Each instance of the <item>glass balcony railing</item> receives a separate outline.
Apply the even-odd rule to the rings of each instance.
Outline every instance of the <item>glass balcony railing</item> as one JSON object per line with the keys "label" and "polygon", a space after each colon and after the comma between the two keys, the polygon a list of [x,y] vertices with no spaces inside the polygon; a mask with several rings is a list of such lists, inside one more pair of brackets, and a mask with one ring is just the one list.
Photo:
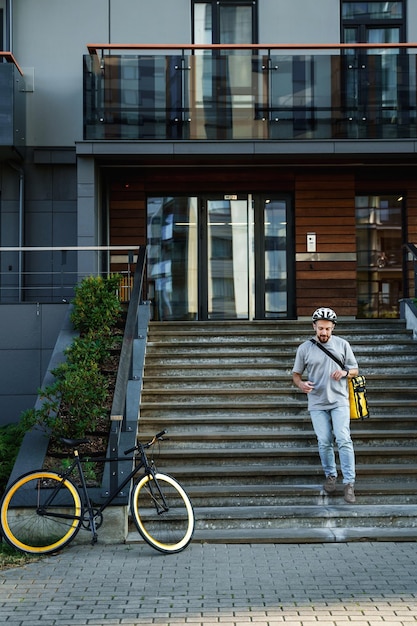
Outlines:
{"label": "glass balcony railing", "polygon": [[289,50],[212,46],[202,50],[197,46],[184,49],[159,50],[129,46],[129,54],[115,54],[116,45],[109,51],[103,46],[89,48],[91,53],[84,56],[84,139],[89,140],[277,140],[382,139],[413,138],[417,137],[416,103],[417,67],[416,56],[400,44],[388,46],[335,46],[336,50]]}
{"label": "glass balcony railing", "polygon": [[25,144],[26,118],[24,77],[12,54],[8,52],[0,52],[0,147],[7,147],[21,146]]}

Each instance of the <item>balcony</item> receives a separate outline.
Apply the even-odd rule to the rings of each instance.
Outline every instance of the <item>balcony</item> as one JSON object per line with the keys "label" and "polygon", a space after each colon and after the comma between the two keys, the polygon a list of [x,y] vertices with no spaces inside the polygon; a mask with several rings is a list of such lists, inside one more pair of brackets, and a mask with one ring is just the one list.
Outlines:
{"label": "balcony", "polygon": [[103,140],[215,140],[329,140],[412,139],[417,137],[416,101],[417,69],[416,54],[411,52],[417,44],[272,45],[150,46],[106,44],[90,44],[84,59],[84,139],[88,141]]}
{"label": "balcony", "polygon": [[0,63],[0,149],[18,147],[24,145],[25,141],[25,119],[26,115],[25,106],[24,79],[23,74],[12,54],[9,52],[0,52],[0,59],[4,61]]}

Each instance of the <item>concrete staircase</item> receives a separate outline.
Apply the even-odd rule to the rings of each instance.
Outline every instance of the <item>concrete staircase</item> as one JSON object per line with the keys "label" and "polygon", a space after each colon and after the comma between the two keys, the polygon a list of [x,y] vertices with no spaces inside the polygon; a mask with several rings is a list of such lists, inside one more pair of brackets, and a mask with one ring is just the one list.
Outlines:
{"label": "concrete staircase", "polygon": [[196,515],[195,541],[214,542],[315,542],[359,540],[417,540],[417,345],[401,320],[343,321],[338,324],[336,332],[350,341],[368,383],[368,397],[371,414],[370,420],[352,423],[357,466],[356,505],[344,504],[341,480],[336,495],[329,498],[322,489],[323,478],[315,438],[307,411],[306,398],[291,382],[291,371],[297,346],[313,334],[309,321],[285,321],[151,323],[148,336],[139,423],[139,438],[144,441],[158,430],[167,429],[169,440],[161,445],[157,465],[161,470],[172,474],[183,484],[192,499]]}

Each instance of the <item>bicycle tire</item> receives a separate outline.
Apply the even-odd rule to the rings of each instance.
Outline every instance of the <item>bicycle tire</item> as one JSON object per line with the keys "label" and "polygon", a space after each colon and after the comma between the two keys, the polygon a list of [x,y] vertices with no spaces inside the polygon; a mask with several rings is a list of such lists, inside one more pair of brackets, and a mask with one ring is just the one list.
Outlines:
{"label": "bicycle tire", "polygon": [[[77,487],[69,480],[52,471],[36,470],[19,477],[7,490],[2,498],[0,512],[0,520],[3,537],[12,546],[23,552],[35,554],[46,554],[57,551],[68,545],[78,532],[82,524],[83,508],[81,498]],[[66,517],[57,517],[64,514]]]}
{"label": "bicycle tire", "polygon": [[[166,474],[155,473],[155,481],[152,475],[144,475],[133,489],[131,499],[131,511],[137,530],[146,542],[158,551],[165,553],[176,553],[184,550],[190,542],[194,533],[195,519],[193,508],[190,500],[183,488],[176,479]],[[166,502],[167,508],[163,507]]]}

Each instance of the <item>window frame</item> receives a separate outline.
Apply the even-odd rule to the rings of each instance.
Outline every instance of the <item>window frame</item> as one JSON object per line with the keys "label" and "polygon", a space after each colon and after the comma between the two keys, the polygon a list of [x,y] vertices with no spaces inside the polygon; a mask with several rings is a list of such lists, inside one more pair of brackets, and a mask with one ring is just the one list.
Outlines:
{"label": "window frame", "polygon": [[[343,20],[343,5],[348,2],[357,1],[355,0],[340,0],[340,39],[342,43],[345,43],[345,28],[351,27],[352,29],[356,29],[358,35],[356,43],[367,43],[366,38],[367,31],[377,28],[386,27],[391,27],[398,28],[399,32],[399,42],[402,43],[406,41],[407,3],[405,0],[397,0],[402,2],[402,17],[393,19],[387,18],[376,19],[370,20],[366,17],[347,20]],[[370,4],[381,2],[381,0],[366,0]]]}
{"label": "window frame", "polygon": [[191,19],[192,43],[195,44],[195,6],[199,4],[211,4],[212,10],[212,44],[220,44],[220,13],[221,7],[228,6],[249,6],[252,10],[252,41],[247,43],[258,44],[258,0],[192,0],[192,4]]}

